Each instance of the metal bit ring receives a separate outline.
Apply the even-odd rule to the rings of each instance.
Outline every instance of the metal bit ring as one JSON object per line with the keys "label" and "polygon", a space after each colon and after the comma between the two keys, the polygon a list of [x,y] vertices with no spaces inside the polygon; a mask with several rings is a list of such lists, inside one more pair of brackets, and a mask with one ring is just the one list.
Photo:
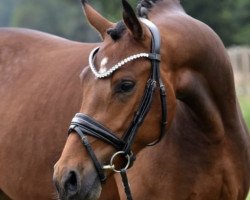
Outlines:
{"label": "metal bit ring", "polygon": [[[103,169],[110,169],[117,173],[119,173],[123,170],[125,170],[125,171],[129,168],[131,160],[130,156],[127,153],[126,156],[124,151],[119,151],[112,155],[110,162],[110,165],[103,166]],[[125,167],[120,169],[116,169],[114,163],[113,165],[114,159],[118,156],[120,155],[124,155],[127,160],[127,163]]]}

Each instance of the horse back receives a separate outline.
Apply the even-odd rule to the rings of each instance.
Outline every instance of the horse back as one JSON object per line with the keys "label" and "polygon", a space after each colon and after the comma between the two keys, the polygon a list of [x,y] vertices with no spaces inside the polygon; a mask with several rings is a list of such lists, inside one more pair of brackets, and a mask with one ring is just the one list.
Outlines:
{"label": "horse back", "polygon": [[[52,199],[53,187],[52,183],[53,165],[57,159],[62,149],[67,136],[67,129],[68,123],[75,112],[79,109],[81,100],[79,75],[82,69],[86,66],[87,56],[91,50],[97,44],[85,44],[71,41],[47,34],[41,32],[24,29],[8,29],[2,28],[0,32],[0,112],[1,116],[0,125],[0,188],[13,199]],[[34,183],[38,184],[34,189]]]}

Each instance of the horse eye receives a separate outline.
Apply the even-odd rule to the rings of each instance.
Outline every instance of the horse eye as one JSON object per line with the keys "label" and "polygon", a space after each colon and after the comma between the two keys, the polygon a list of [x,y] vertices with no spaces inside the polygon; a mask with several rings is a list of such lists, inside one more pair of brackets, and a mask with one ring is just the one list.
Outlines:
{"label": "horse eye", "polygon": [[135,85],[135,82],[134,82],[130,80],[125,80],[121,81],[116,87],[115,90],[116,93],[126,93],[130,92],[134,89]]}

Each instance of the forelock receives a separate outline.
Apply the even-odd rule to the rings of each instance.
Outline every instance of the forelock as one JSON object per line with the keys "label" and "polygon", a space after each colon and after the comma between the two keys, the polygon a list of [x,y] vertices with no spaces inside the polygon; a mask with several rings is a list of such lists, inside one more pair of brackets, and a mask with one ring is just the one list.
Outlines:
{"label": "forelock", "polygon": [[115,41],[119,40],[122,36],[126,29],[126,26],[123,21],[119,21],[121,22],[118,22],[114,28],[111,28],[107,30],[107,34],[111,36],[111,38]]}

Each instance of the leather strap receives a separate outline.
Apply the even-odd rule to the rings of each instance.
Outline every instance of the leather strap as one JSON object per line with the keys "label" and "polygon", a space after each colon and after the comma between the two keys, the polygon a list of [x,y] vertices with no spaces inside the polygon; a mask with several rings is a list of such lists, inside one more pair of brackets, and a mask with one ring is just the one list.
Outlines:
{"label": "leather strap", "polygon": [[103,170],[101,165],[96,156],[88,140],[86,135],[82,132],[81,128],[80,128],[76,126],[71,128],[73,129],[71,130],[74,130],[81,138],[82,142],[86,149],[94,164],[94,166],[97,172],[101,182],[105,182],[106,178],[106,177]]}
{"label": "leather strap", "polygon": [[103,141],[108,143],[115,147],[118,151],[119,150],[124,146],[124,141],[123,141],[120,139],[107,128],[102,125],[96,121],[92,118],[86,115],[81,113],[77,113],[74,118],[73,118],[69,129],[69,133],[73,131],[71,130],[74,130],[75,125],[76,126],[82,130],[82,132],[84,132],[89,135],[96,137],[102,140]]}
{"label": "leather strap", "polygon": [[122,181],[124,186],[124,190],[127,197],[127,200],[132,200],[132,196],[130,188],[128,181],[126,170],[122,169],[120,173],[121,177],[122,177]]}
{"label": "leather strap", "polygon": [[139,108],[135,114],[134,119],[133,119],[131,124],[130,124],[129,128],[125,134],[123,139],[125,142],[125,146],[123,150],[125,153],[129,153],[131,151],[131,147],[136,134],[138,129],[144,120],[150,108],[153,97],[154,92],[156,87],[156,83],[155,81],[150,79],[147,83],[147,87],[145,93],[139,106]]}
{"label": "leather strap", "polygon": [[166,94],[165,87],[161,79],[160,74],[160,43],[161,45],[160,37],[160,33],[157,27],[150,21],[146,19],[142,18],[139,19],[148,27],[150,31],[152,36],[151,45],[151,51],[150,55],[151,63],[152,67],[151,78],[148,82],[147,87],[145,93],[138,110],[136,113],[134,118],[123,139],[126,143],[125,147],[123,150],[127,153],[131,151],[131,146],[133,142],[135,135],[139,127],[144,120],[144,119],[150,108],[155,88],[157,88],[156,87],[157,82],[160,89],[160,94],[162,111],[162,115],[161,128],[160,137],[154,142],[148,145],[148,146],[152,146],[158,143],[161,139],[165,133],[165,129],[167,122],[167,113],[166,98]]}

